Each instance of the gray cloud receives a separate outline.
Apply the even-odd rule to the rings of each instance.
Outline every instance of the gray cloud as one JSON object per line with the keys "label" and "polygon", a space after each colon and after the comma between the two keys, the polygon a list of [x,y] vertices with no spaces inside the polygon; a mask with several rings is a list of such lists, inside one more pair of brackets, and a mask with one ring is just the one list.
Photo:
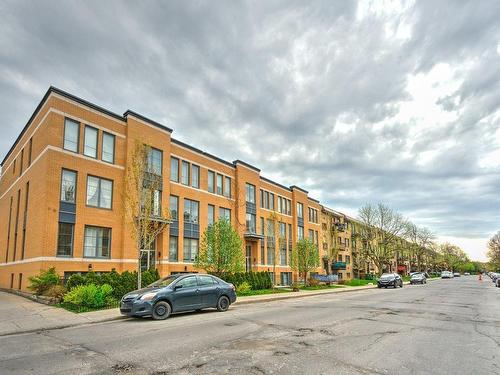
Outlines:
{"label": "gray cloud", "polygon": [[[261,167],[264,175],[311,190],[325,204],[354,211],[365,202],[384,201],[422,225],[426,225],[440,235],[485,238],[498,229],[500,218],[500,164],[484,164],[484,157],[499,149],[500,58],[499,1],[472,2],[419,1],[394,11],[389,8],[360,12],[364,5],[349,1],[286,2],[186,2],[182,1],[133,3],[87,1],[45,2],[9,1],[0,3],[4,21],[0,26],[0,98],[4,109],[0,114],[0,153],[5,154],[49,85],[55,85],[121,114],[127,107],[172,127],[177,138],[230,160],[239,158]],[[409,78],[430,73],[440,63],[453,72],[457,87],[437,99],[435,105],[444,112],[455,116],[453,120],[401,118],[406,103],[413,101]],[[393,29],[408,29],[407,35],[394,35]],[[431,153],[433,159],[422,163],[422,156]]]}

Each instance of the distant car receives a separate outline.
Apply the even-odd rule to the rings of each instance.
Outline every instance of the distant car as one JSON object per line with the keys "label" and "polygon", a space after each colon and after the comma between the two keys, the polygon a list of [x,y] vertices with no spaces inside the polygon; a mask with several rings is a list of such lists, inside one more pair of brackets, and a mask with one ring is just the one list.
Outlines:
{"label": "distant car", "polygon": [[454,275],[452,276],[456,277],[460,277],[462,275],[458,272],[456,272],[452,274]]}
{"label": "distant car", "polygon": [[464,275],[465,276],[470,276],[470,273],[469,272],[465,272]]}
{"label": "distant car", "polygon": [[424,273],[415,273],[411,276],[410,281],[410,283],[411,285],[416,284],[426,284],[426,278]]}
{"label": "distant car", "polygon": [[449,278],[453,278],[453,274],[449,271],[442,271],[441,273],[441,277],[442,279]]}
{"label": "distant car", "polygon": [[120,303],[120,311],[122,315],[134,317],[151,316],[157,320],[162,320],[167,318],[173,313],[188,311],[199,310],[206,308],[215,308],[219,311],[227,311],[230,305],[236,301],[235,285],[226,282],[212,275],[198,274],[179,274],[169,276],[161,279],[142,289],[127,293],[122,299]]}
{"label": "distant car", "polygon": [[394,288],[398,287],[398,286],[402,288],[403,286],[403,281],[400,275],[396,273],[385,273],[387,274],[382,274],[380,278],[377,280],[377,284],[378,288],[382,288],[382,287],[386,288],[390,286],[394,287]]}
{"label": "distant car", "polygon": [[492,272],[490,275],[491,278],[494,283],[496,283],[497,279],[500,278],[500,273],[498,273]]}

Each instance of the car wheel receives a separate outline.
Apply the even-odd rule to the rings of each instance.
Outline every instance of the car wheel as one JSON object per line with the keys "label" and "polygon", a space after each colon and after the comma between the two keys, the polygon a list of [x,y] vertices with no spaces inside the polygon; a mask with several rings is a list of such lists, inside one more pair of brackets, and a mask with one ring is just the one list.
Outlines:
{"label": "car wheel", "polygon": [[379,288],[381,288],[381,285],[376,286]]}
{"label": "car wheel", "polygon": [[403,288],[403,283],[401,280],[400,284],[400,288]]}
{"label": "car wheel", "polygon": [[162,320],[166,319],[170,316],[171,312],[171,307],[168,302],[163,301],[159,301],[153,306],[152,315],[153,319],[158,320]]}
{"label": "car wheel", "polygon": [[221,312],[227,311],[229,307],[230,303],[229,299],[225,296],[221,296],[218,301],[217,304],[217,310]]}

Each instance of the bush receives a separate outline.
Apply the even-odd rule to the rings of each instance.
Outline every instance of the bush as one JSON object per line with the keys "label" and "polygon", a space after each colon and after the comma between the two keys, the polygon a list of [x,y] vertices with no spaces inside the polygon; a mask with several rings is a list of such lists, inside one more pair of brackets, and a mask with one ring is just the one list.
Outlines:
{"label": "bush", "polygon": [[307,283],[309,286],[313,286],[314,287],[319,285],[320,284],[318,280],[314,278],[309,278],[307,282]]}
{"label": "bush", "polygon": [[52,298],[56,299],[57,301],[61,301],[63,298],[66,292],[66,288],[62,285],[52,285],[45,293],[45,295]]}
{"label": "bush", "polygon": [[141,283],[142,287],[146,287],[147,286],[158,280],[160,277],[159,273],[157,269],[152,268],[148,270],[141,273]]}
{"label": "bush", "polygon": [[103,307],[115,301],[112,296],[113,288],[108,284],[104,284],[100,286],[93,284],[89,284],[87,285],[79,285],[74,288],[64,296],[64,302],[69,303],[73,305],[90,308],[98,308]]}
{"label": "bush", "polygon": [[33,276],[29,277],[30,284],[27,288],[33,291],[38,295],[42,295],[53,286],[58,285],[60,282],[59,276],[56,271],[54,266],[46,271],[42,271],[38,276]]}
{"label": "bush", "polygon": [[272,288],[272,283],[269,272],[245,272],[243,273],[226,274],[220,275],[216,275],[225,281],[233,284],[237,287],[245,282],[249,284],[252,290],[257,290],[268,289]]}
{"label": "bush", "polygon": [[249,292],[252,289],[249,283],[245,281],[244,281],[236,287],[236,290],[237,294],[245,294]]}

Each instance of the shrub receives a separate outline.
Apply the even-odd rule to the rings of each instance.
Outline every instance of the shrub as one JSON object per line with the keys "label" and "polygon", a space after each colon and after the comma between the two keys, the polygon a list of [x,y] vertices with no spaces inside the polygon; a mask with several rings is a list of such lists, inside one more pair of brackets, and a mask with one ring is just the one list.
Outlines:
{"label": "shrub", "polygon": [[90,308],[98,308],[103,307],[115,301],[112,296],[113,288],[108,284],[104,284],[100,286],[93,284],[89,284],[87,285],[79,285],[74,288],[64,296],[64,302],[72,304],[78,306]]}
{"label": "shrub", "polygon": [[159,273],[157,269],[152,268],[148,270],[141,273],[141,283],[142,287],[146,287],[147,286],[158,280],[160,277]]}
{"label": "shrub", "polygon": [[245,294],[249,292],[252,289],[249,283],[245,281],[246,282],[243,282],[236,287],[236,290],[237,294]]}
{"label": "shrub", "polygon": [[309,286],[313,286],[314,287],[319,285],[319,281],[317,279],[310,277],[312,278],[309,278],[307,282]]}
{"label": "shrub", "polygon": [[76,287],[76,286],[83,285],[87,285],[85,276],[79,274],[74,274],[70,276],[66,282],[66,287],[68,291],[69,291]]}
{"label": "shrub", "polygon": [[30,284],[27,288],[33,291],[38,295],[43,295],[51,287],[60,283],[59,277],[54,266],[46,271],[41,271],[40,275],[29,277]]}
{"label": "shrub", "polygon": [[245,282],[249,284],[252,290],[268,289],[272,287],[272,284],[269,272],[246,272],[242,273],[216,275],[227,282],[234,284],[236,286],[238,286]]}
{"label": "shrub", "polygon": [[57,301],[61,301],[63,298],[66,292],[66,288],[62,285],[52,285],[45,293],[45,295],[52,298],[56,299]]}

